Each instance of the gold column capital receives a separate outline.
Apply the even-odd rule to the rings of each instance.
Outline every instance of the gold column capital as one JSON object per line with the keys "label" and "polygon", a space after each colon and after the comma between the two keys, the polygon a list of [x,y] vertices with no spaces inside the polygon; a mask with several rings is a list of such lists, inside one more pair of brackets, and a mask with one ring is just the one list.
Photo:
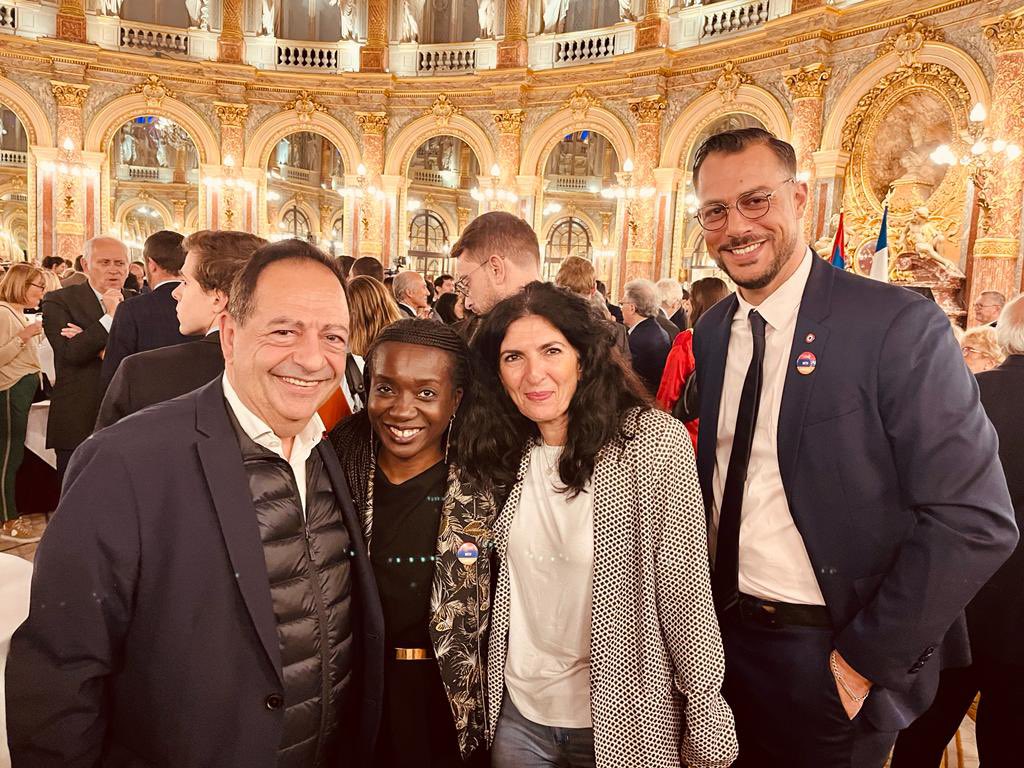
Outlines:
{"label": "gold column capital", "polygon": [[89,90],[89,85],[83,84],[68,83],[59,81],[51,81],[51,89],[59,107],[73,107],[80,108],[83,106]]}
{"label": "gold column capital", "polygon": [[783,80],[785,87],[794,100],[808,98],[823,98],[825,88],[831,76],[831,68],[820,63],[815,63],[785,73]]}
{"label": "gold column capital", "polygon": [[356,112],[356,118],[361,130],[364,135],[377,135],[382,136],[386,133],[389,123],[388,115],[384,112]]}
{"label": "gold column capital", "polygon": [[667,108],[667,100],[661,95],[650,97],[646,97],[642,99],[634,101],[629,104],[629,111],[639,125],[652,124],[660,124],[664,112]]}
{"label": "gold column capital", "polygon": [[523,123],[526,117],[524,110],[520,109],[511,109],[493,112],[493,117],[500,134],[505,135],[520,135]]}
{"label": "gold column capital", "polygon": [[1024,51],[1024,15],[1015,17],[1008,15],[1002,17],[996,22],[984,27],[984,35],[995,54],[1013,51]]}

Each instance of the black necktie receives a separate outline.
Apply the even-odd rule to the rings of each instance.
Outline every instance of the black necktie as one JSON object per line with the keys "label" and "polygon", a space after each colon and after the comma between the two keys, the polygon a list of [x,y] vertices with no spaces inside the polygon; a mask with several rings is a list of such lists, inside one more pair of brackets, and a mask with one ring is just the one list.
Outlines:
{"label": "black necktie", "polygon": [[720,617],[738,600],[738,554],[742,501],[761,395],[766,322],[756,309],[752,309],[748,316],[753,338],[753,352],[743,385],[720,510],[712,586],[715,605]]}

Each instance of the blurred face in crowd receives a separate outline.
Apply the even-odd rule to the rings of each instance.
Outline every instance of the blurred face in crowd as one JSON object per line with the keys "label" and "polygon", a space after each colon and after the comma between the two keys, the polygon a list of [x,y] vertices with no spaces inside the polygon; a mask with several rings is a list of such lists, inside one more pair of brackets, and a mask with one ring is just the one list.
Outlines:
{"label": "blurred face in crowd", "polygon": [[128,274],[128,251],[124,244],[112,238],[103,238],[95,241],[92,246],[90,258],[83,260],[83,264],[88,276],[88,281],[95,290],[101,293],[111,289],[121,289]]}
{"label": "blurred face in crowd", "polygon": [[991,323],[997,321],[1003,306],[991,297],[982,295],[979,299],[973,306],[976,322],[979,324],[986,325]]}
{"label": "blurred face in crowd", "polygon": [[419,278],[406,293],[404,297],[404,303],[415,309],[422,309],[428,307],[428,291],[425,280]]}
{"label": "blurred face in crowd", "polygon": [[146,277],[146,271],[144,266],[140,263],[136,262],[132,262],[129,267],[129,272],[137,278],[140,286],[142,285]]}
{"label": "blurred face in crowd", "polygon": [[[792,179],[786,168],[769,146],[755,143],[737,154],[713,153],[707,156],[695,181],[701,214],[706,219],[728,206],[724,221],[715,222],[713,230],[705,228],[703,233],[709,252],[715,261],[743,291],[746,298],[759,301],[768,296],[795,271],[800,262],[802,239],[800,225],[807,199],[807,184]],[[747,211],[767,203],[767,212],[751,220],[737,209],[738,201]]]}
{"label": "blurred face in crowd", "polygon": [[500,347],[499,360],[499,374],[504,388],[521,414],[537,424],[546,442],[552,445],[564,444],[568,421],[568,409],[579,383],[580,362],[578,353],[562,333],[544,317],[528,315],[510,324]]}
{"label": "blurred face in crowd", "polygon": [[380,442],[382,465],[386,466],[389,460],[412,461],[418,457],[425,460],[425,469],[440,460],[442,438],[461,401],[462,390],[453,387],[454,363],[452,354],[432,347],[396,342],[387,342],[374,349],[367,409],[371,425]]}
{"label": "blurred face in crowd", "polygon": [[229,381],[245,404],[281,437],[293,437],[305,427],[315,412],[337,388],[345,367],[345,356],[349,330],[349,314],[344,291],[336,276],[327,268],[314,262],[295,259],[271,263],[260,274],[254,295],[254,310],[242,324],[226,313],[221,320],[221,342]]}
{"label": "blurred face in crowd", "polygon": [[437,288],[437,295],[439,296],[446,293],[450,293],[454,291],[454,286],[455,282],[453,278],[448,278],[443,280]]}
{"label": "blurred face in crowd", "polygon": [[41,273],[33,275],[26,288],[25,295],[25,302],[24,306],[30,308],[38,308],[41,301],[46,290],[46,284],[43,276]]}
{"label": "blurred face in crowd", "polygon": [[961,343],[961,348],[965,362],[973,374],[981,373],[990,370],[998,365],[998,361],[989,355],[988,353],[971,341],[971,337],[966,337]]}
{"label": "blurred face in crowd", "polygon": [[179,323],[179,332],[185,335],[197,335],[207,333],[224,310],[227,303],[227,295],[219,290],[205,291],[196,278],[196,271],[202,260],[201,254],[193,249],[188,251],[181,273],[181,281],[175,288],[171,295],[177,300],[176,311]]}

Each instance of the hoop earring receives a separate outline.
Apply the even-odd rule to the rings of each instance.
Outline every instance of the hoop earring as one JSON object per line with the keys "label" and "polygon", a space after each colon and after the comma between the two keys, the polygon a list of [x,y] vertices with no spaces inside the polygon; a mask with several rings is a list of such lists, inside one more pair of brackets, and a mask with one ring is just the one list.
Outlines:
{"label": "hoop earring", "polygon": [[447,430],[444,455],[444,461],[446,465],[448,464],[451,435],[454,419],[454,413],[450,419],[449,426]]}

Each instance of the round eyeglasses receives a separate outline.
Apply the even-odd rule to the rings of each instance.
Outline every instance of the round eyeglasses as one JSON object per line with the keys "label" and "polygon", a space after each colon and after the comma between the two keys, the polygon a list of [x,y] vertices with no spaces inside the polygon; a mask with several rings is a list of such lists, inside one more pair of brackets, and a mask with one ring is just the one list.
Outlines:
{"label": "round eyeglasses", "polygon": [[703,206],[698,209],[695,217],[703,229],[707,231],[717,231],[726,225],[730,209],[735,208],[746,220],[756,220],[761,218],[769,212],[773,196],[787,183],[794,182],[796,178],[790,177],[770,191],[755,190],[741,195],[734,204],[712,203]]}

